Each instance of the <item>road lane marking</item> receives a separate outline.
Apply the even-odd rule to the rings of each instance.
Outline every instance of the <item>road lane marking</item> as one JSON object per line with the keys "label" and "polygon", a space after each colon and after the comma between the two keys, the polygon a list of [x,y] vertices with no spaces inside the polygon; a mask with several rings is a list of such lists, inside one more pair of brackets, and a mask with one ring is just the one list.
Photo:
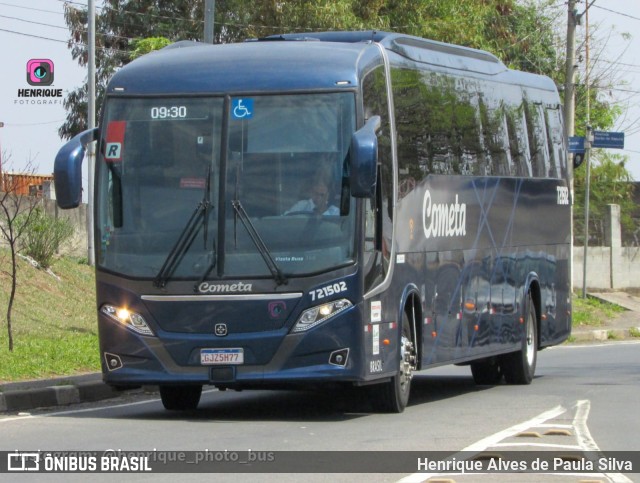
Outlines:
{"label": "road lane marking", "polygon": [[493,446],[504,439],[511,437],[529,428],[537,426],[564,413],[567,409],[562,406],[557,406],[531,419],[515,425],[511,427],[482,439],[468,446],[461,451],[464,452],[480,452],[486,450],[486,447]]}
{"label": "road lane marking", "polygon": [[583,450],[588,451],[600,451],[600,449],[591,435],[587,425],[588,416],[590,411],[590,400],[578,400],[576,406],[576,414],[573,421],[573,425],[575,429],[578,442]]}
{"label": "road lane marking", "polygon": [[[591,435],[587,425],[587,422],[590,410],[590,400],[578,400],[576,406],[576,414],[574,418],[573,423],[576,432],[576,436],[579,444],[584,451],[602,452],[599,447]],[[621,473],[601,473],[606,477],[610,479],[613,483],[631,483],[633,482]]]}
{"label": "road lane marking", "polygon": [[575,450],[579,451],[584,449],[579,445],[564,445],[560,444],[538,443],[497,443],[491,447],[536,447],[553,448],[571,450]]}
{"label": "road lane marking", "polygon": [[[482,453],[489,448],[508,447],[525,447],[576,450],[586,452],[602,452],[593,438],[588,428],[587,423],[590,410],[590,400],[578,400],[572,408],[576,411],[571,425],[560,425],[547,423],[548,420],[555,418],[566,412],[566,408],[558,406],[539,415],[527,421],[520,423],[482,439],[466,447],[445,460],[462,459],[469,459],[465,452]],[[557,427],[561,426],[574,428],[577,445],[567,445],[532,443],[501,442],[531,428],[548,427],[550,426]],[[603,476],[613,483],[629,483],[633,482],[621,473],[611,473],[598,472],[591,474],[577,472],[574,476],[583,478],[593,476]],[[424,482],[433,477],[440,477],[442,473],[415,473],[401,479],[398,483],[419,483]],[[567,477],[572,475],[569,473],[543,473],[547,475],[557,475]],[[446,477],[458,476],[456,473],[447,473]]]}
{"label": "road lane marking", "polygon": [[[560,405],[544,412],[533,418],[496,433],[480,440],[466,447],[459,452],[445,459],[448,460],[459,459],[461,454],[465,452],[480,452],[484,451],[489,447],[497,445],[499,441],[513,436],[531,427],[539,425],[566,412],[566,408]],[[427,480],[432,477],[441,475],[438,473],[415,473],[399,480],[399,483],[420,483]],[[447,476],[453,476],[448,473]]]}

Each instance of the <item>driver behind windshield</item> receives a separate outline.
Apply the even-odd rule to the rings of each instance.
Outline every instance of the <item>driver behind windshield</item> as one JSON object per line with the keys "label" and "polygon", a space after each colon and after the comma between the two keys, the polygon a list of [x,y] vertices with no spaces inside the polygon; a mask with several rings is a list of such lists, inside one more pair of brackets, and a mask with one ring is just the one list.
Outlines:
{"label": "driver behind windshield", "polygon": [[316,177],[315,181],[310,190],[310,198],[301,200],[297,202],[288,210],[284,213],[285,215],[301,213],[312,213],[327,216],[339,216],[339,208],[329,203],[330,196],[331,194],[327,183],[323,177]]}

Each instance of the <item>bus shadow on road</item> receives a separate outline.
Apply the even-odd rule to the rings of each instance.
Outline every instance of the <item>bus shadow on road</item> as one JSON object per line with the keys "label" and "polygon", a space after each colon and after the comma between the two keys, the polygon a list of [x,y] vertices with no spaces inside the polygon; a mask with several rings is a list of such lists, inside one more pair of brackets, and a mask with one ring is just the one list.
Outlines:
{"label": "bus shadow on road", "polygon": [[[198,409],[190,411],[167,411],[162,409],[159,401],[151,406],[136,406],[135,412],[108,412],[105,417],[118,419],[131,418],[153,420],[181,419],[191,421],[218,421],[222,422],[245,421],[330,421],[337,422],[351,420],[377,414],[370,392],[365,387],[337,386],[315,390],[278,390],[214,391],[205,389]],[[470,376],[430,375],[418,375],[413,378],[409,407],[430,403],[492,388],[492,386],[476,386]]]}
{"label": "bus shadow on road", "polygon": [[412,381],[410,398],[408,406],[420,405],[452,398],[466,394],[490,389],[494,386],[486,385],[476,385],[471,376],[453,375],[434,375],[420,374],[414,376]]}

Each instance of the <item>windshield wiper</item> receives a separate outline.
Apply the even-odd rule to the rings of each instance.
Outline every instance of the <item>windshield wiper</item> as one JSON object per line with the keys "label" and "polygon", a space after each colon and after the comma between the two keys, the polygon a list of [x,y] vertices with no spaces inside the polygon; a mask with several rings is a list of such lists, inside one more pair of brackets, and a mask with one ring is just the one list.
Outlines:
{"label": "windshield wiper", "polygon": [[232,205],[235,212],[246,229],[251,239],[263,258],[274,279],[278,285],[286,284],[288,281],[276,263],[261,237],[256,230],[249,217],[243,207],[239,199],[237,199],[232,201]]}
{"label": "windshield wiper", "polygon": [[[211,166],[208,166],[207,179],[202,201],[200,201],[165,260],[159,272],[156,276],[153,283],[157,288],[164,288],[185,255],[193,243],[201,227],[204,226],[204,237],[205,249],[207,242],[208,221],[210,210],[214,207],[210,201],[210,192]],[[214,246],[214,260],[213,264],[215,264],[215,243]]]}

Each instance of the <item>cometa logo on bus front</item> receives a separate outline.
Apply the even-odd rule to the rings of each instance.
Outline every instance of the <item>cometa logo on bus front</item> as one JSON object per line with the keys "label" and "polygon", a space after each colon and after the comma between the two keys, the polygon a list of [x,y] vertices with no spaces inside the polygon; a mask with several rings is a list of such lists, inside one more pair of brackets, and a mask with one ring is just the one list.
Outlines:
{"label": "cometa logo on bus front", "polygon": [[198,287],[199,293],[227,293],[252,292],[252,283],[247,284],[242,282],[238,282],[229,284],[211,284],[207,282],[202,282]]}
{"label": "cometa logo on bus front", "polygon": [[423,202],[423,225],[425,238],[456,237],[466,236],[466,203],[459,203],[458,198],[458,194],[455,194],[455,203],[433,203],[430,191],[426,189]]}

